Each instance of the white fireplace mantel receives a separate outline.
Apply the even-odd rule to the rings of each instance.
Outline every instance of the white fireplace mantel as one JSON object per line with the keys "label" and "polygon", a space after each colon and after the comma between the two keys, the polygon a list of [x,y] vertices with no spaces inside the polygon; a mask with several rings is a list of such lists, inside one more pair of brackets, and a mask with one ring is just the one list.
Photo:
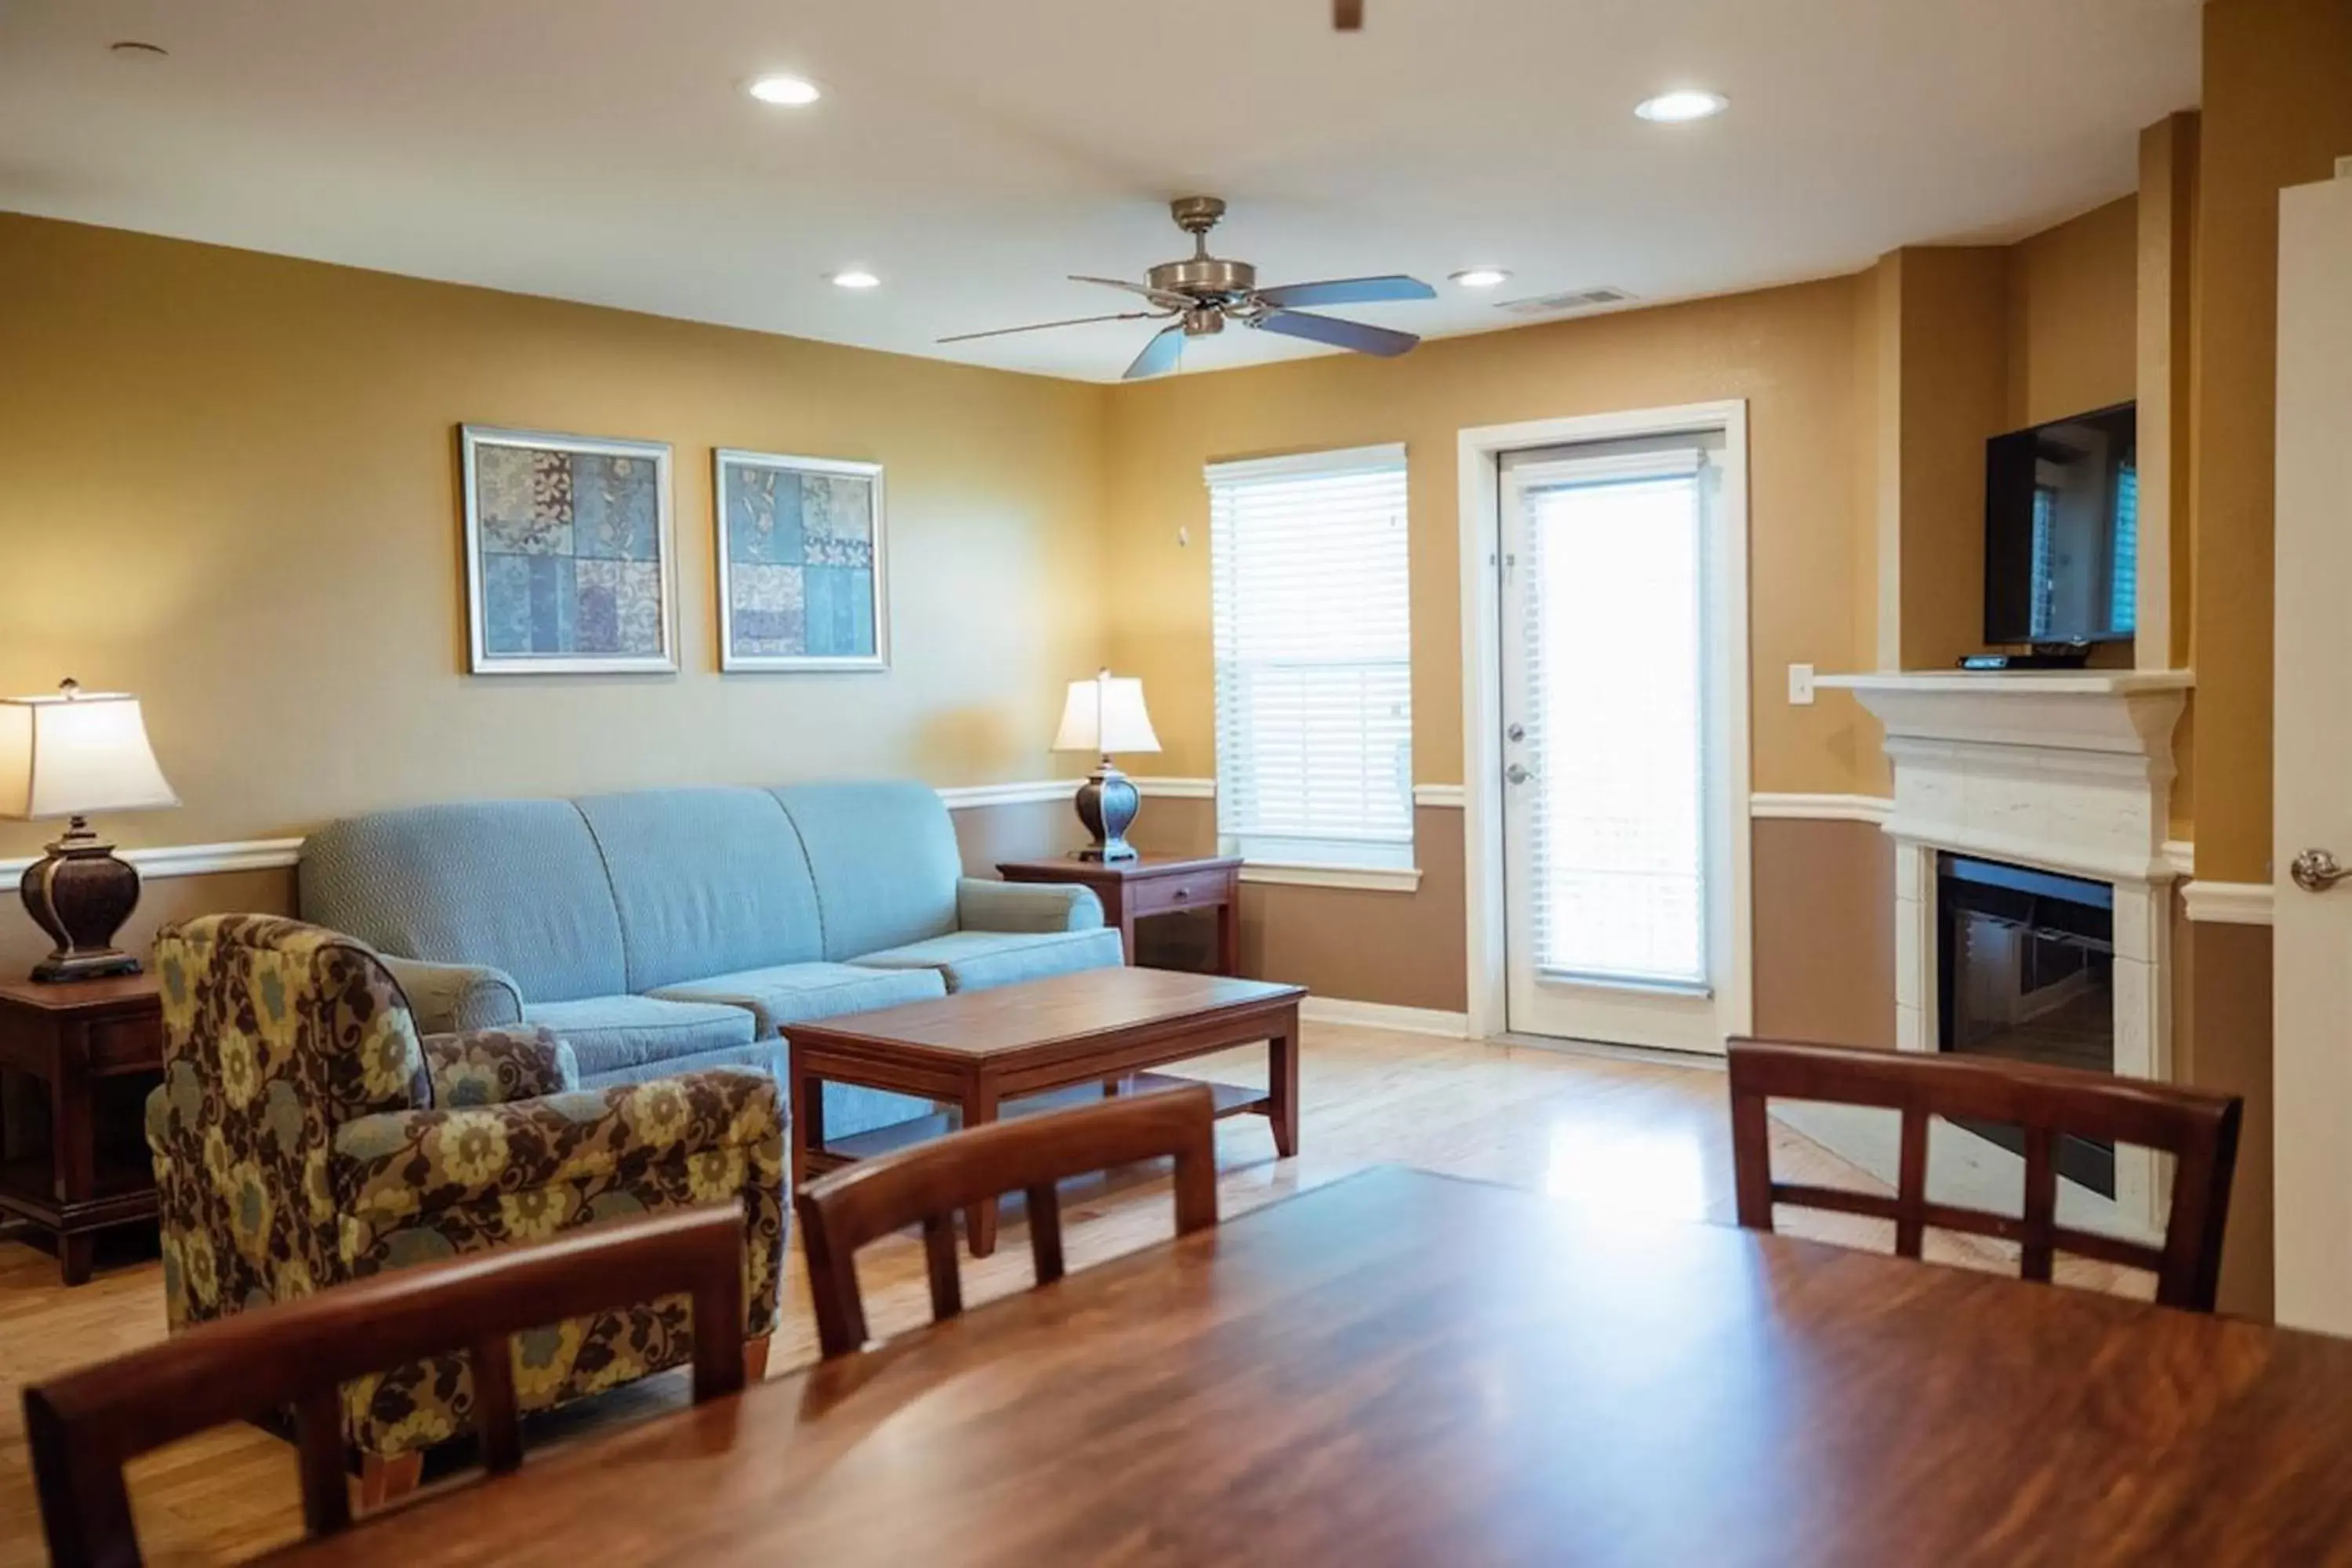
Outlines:
{"label": "white fireplace mantel", "polygon": [[2195,679],[2189,671],[1931,671],[1822,676],[1817,686],[1849,690],[1883,724],[1896,781],[1887,832],[1896,837],[2105,880],[2168,882],[2175,873],[2166,851],[2173,765],[2171,734]]}
{"label": "white fireplace mantel", "polygon": [[[2115,1071],[2125,1076],[2169,1079],[2169,888],[2177,869],[2165,849],[2174,770],[2170,738],[2195,680],[2190,671],[1930,671],[1822,676],[1817,686],[1849,690],[1884,726],[1895,796],[1885,829],[1895,841],[1896,1045],[1910,1051],[1937,1049],[1937,857],[1948,850],[2109,883],[2114,894]],[[2145,1151],[2118,1149],[2115,1203],[2081,1192],[2071,1195],[2142,1236],[2160,1227],[2160,1177]],[[1960,1163],[1982,1167],[1986,1145]]]}

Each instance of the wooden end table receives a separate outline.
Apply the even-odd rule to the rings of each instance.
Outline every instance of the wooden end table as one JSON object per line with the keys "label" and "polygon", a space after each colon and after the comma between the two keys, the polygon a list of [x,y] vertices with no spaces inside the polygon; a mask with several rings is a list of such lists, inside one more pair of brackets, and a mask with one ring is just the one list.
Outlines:
{"label": "wooden end table", "polygon": [[47,1087],[47,1149],[39,1151],[0,1150],[0,1213],[52,1235],[65,1285],[77,1287],[90,1277],[94,1233],[115,1226],[156,1220],[157,1199],[138,1120],[103,1121],[99,1090],[105,1080],[161,1075],[162,1030],[158,984],[150,974],[49,984],[0,982],[0,1067],[39,1078]]}
{"label": "wooden end table", "polygon": [[[1074,1102],[1088,1093],[1147,1092],[1185,1081],[1141,1070],[1240,1045],[1266,1041],[1270,1054],[1267,1089],[1211,1083],[1218,1117],[1258,1113],[1269,1119],[1278,1158],[1296,1154],[1298,1133],[1297,1009],[1306,990],[1295,985],[1121,966],[1094,970],[789,1026],[793,1186],[856,1159],[875,1157],[946,1133],[956,1124],[946,1111],[828,1142],[823,1124],[823,1083],[830,1081],[892,1091],[956,1105],[966,1128]],[[998,1205],[993,1199],[966,1211],[967,1237],[975,1258],[993,1250]]]}
{"label": "wooden end table", "polygon": [[1076,883],[1093,889],[1103,906],[1106,924],[1120,931],[1128,964],[1135,963],[1135,923],[1139,918],[1213,907],[1218,910],[1218,974],[1234,975],[1239,972],[1239,874],[1243,860],[1233,857],[1186,857],[1146,854],[1124,861],[1093,861],[1066,856],[999,863],[998,871],[1008,881],[1024,883]]}

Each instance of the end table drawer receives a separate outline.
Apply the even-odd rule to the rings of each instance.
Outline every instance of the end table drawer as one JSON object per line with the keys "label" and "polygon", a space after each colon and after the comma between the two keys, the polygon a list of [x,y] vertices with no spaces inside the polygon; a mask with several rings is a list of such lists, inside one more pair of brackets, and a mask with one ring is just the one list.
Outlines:
{"label": "end table drawer", "polygon": [[97,1020],[89,1026],[88,1041],[90,1071],[99,1076],[160,1070],[161,1021],[152,1016]]}
{"label": "end table drawer", "polygon": [[1139,916],[1194,908],[1213,908],[1231,896],[1233,872],[1221,869],[1192,872],[1139,881],[1129,889],[1127,896],[1130,911]]}

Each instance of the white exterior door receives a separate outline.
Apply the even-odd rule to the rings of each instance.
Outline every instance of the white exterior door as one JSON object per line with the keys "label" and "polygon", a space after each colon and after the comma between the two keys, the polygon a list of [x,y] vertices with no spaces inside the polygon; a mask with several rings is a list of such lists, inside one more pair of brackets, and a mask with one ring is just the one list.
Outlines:
{"label": "white exterior door", "polygon": [[2273,894],[2276,1310],[2281,1323],[2352,1334],[2352,879],[2326,890],[2325,868],[2295,863],[2310,850],[2352,866],[2352,617],[2345,609],[2352,592],[2352,177],[2282,193],[2277,409]]}
{"label": "white exterior door", "polygon": [[1709,1052],[1748,1026],[1745,931],[1745,769],[1727,766],[1744,740],[1745,638],[1733,633],[1738,574],[1726,556],[1738,548],[1725,497],[1727,433],[1717,430],[1581,443],[1506,456],[1499,482],[1500,679],[1506,1021],[1513,1033]]}

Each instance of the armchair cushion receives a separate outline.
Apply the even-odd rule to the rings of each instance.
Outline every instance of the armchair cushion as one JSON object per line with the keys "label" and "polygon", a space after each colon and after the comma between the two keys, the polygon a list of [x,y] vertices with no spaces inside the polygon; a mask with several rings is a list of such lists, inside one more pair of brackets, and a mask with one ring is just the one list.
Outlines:
{"label": "armchair cushion", "polygon": [[[385,1112],[347,1122],[335,1136],[332,1185],[341,1217],[341,1249],[351,1277],[540,1237],[621,1215],[735,1201],[747,1218],[747,1331],[758,1336],[775,1323],[783,1246],[783,1112],[775,1080],[755,1070],[717,1069],[604,1090],[577,1090],[499,1106]],[[519,1335],[514,1345],[517,1392],[526,1410],[559,1404],[685,1360],[690,1342],[690,1312],[682,1299],[669,1298]],[[367,1453],[392,1454],[439,1441],[462,1428],[471,1405],[470,1375],[460,1355],[434,1358],[346,1386],[346,1435]]]}
{"label": "armchair cushion", "polygon": [[1118,966],[1124,962],[1124,948],[1118,931],[1098,926],[1090,930],[1034,933],[964,931],[864,955],[854,961],[860,965],[895,969],[918,968],[938,970],[950,992],[979,990],[1092,968]]}
{"label": "armchair cushion", "polygon": [[484,965],[432,963],[378,955],[404,993],[419,1030],[431,1034],[504,1027],[520,1024],[523,1017],[523,998],[518,984],[503,971]]}
{"label": "armchair cushion", "polygon": [[1076,931],[1102,927],[1104,915],[1099,900],[1090,888],[1073,884],[1021,884],[967,877],[959,882],[959,923],[964,931],[1033,932]]}
{"label": "armchair cushion", "polygon": [[451,1108],[504,1104],[575,1089],[579,1087],[579,1071],[571,1047],[549,1029],[526,1026],[513,1029],[486,1029],[426,1037],[423,1042],[435,1107]]}

